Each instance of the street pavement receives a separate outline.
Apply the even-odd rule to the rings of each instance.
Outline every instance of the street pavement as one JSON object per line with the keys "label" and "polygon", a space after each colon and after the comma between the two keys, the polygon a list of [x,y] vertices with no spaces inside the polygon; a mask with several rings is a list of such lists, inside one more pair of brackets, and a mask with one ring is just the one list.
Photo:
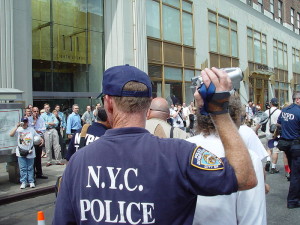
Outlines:
{"label": "street pavement", "polygon": [[57,180],[58,176],[62,175],[66,165],[53,165],[49,167],[46,167],[46,159],[42,157],[42,161],[43,171],[44,175],[48,176],[48,179],[37,179],[35,185],[36,183],[36,188],[30,188],[28,187],[22,190],[20,188],[20,184],[10,183],[9,180],[8,174],[6,171],[6,163],[0,163],[0,205],[9,202],[26,198],[34,197],[41,194],[49,193],[54,191],[54,186]]}
{"label": "street pavement", "polygon": [[271,187],[269,194],[266,195],[267,207],[267,217],[268,225],[296,225],[300,224],[299,216],[300,212],[300,208],[292,209],[287,209],[287,200],[286,200],[288,192],[289,187],[289,183],[286,178],[285,175],[282,156],[283,154],[282,151],[279,155],[278,164],[277,168],[278,168],[280,172],[276,174],[272,174],[266,173],[266,181]]}
{"label": "street pavement", "polygon": [[[0,163],[0,225],[7,225],[13,224],[17,225],[36,224],[36,213],[41,210],[45,212],[46,225],[51,224],[55,205],[55,194],[47,192],[40,192],[38,191],[46,188],[51,189],[55,185],[57,177],[62,175],[66,165],[63,166],[55,165],[48,167],[43,166],[44,174],[50,178],[46,180],[38,179],[36,183],[36,188],[27,188],[24,190],[19,190],[20,184],[15,184],[9,183],[6,171],[5,163]],[[280,153],[277,168],[281,171],[277,174],[266,174],[266,181],[271,187],[270,193],[266,195],[267,207],[267,217],[268,225],[293,225],[300,224],[299,220],[300,208],[294,209],[287,209],[286,204],[286,197],[288,192],[289,184],[285,176],[282,157],[283,153]],[[9,199],[9,196],[16,196],[12,203],[5,204],[1,199]],[[261,140],[264,144],[266,141],[262,133],[260,134]],[[26,199],[24,200],[22,196],[27,193]],[[43,165],[45,165],[45,159],[43,159]]]}

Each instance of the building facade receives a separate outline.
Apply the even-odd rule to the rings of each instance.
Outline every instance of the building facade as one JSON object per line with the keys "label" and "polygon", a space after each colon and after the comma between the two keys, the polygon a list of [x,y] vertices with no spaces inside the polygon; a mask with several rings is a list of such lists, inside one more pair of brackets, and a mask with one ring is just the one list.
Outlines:
{"label": "building facade", "polygon": [[176,0],[8,0],[2,0],[0,4],[0,69],[1,73],[0,88],[13,88],[23,90],[23,105],[33,104],[41,107],[46,101],[52,106],[59,103],[65,110],[75,103],[80,105],[83,112],[86,105],[95,104],[98,100],[94,98],[101,92],[101,83],[103,71],[111,66],[123,64],[134,65],[148,73],[153,83],[153,96],[162,96],[170,102],[189,102],[193,100],[193,90],[190,80],[206,67],[240,67],[244,72],[244,79],[239,90],[243,104],[251,99],[257,104],[262,105],[273,97],[277,97],[281,105],[291,101],[292,92],[300,89],[300,35],[300,3],[296,0]]}

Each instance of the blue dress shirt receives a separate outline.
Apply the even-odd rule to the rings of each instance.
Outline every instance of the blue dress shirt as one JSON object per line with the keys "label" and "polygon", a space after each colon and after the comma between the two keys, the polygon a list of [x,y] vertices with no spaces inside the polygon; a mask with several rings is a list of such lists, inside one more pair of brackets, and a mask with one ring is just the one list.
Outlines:
{"label": "blue dress shirt", "polygon": [[[46,112],[41,115],[41,116],[43,119],[45,123],[47,129],[49,129],[54,128],[58,126],[58,121],[55,116],[55,115],[51,113],[46,113]],[[55,126],[52,126],[47,123],[55,123]]]}
{"label": "blue dress shirt", "polygon": [[37,119],[35,124],[34,127],[35,130],[40,132],[42,133],[37,133],[41,135],[45,133],[46,127],[44,119],[40,116],[39,115],[38,119]]}
{"label": "blue dress shirt", "polygon": [[71,130],[77,130],[81,128],[82,128],[80,115],[73,112],[73,113],[68,116],[67,123],[66,134],[70,134],[72,133]]}
{"label": "blue dress shirt", "polygon": [[58,112],[58,115],[61,120],[61,126],[62,128],[66,128],[66,120],[65,116],[63,112]]}

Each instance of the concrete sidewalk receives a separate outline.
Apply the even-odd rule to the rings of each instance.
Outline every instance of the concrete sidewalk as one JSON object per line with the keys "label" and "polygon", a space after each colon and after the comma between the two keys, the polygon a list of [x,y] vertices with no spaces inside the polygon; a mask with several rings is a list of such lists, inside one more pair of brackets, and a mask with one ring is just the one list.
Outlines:
{"label": "concrete sidewalk", "polygon": [[53,165],[46,168],[46,159],[42,157],[42,161],[43,171],[44,175],[48,176],[48,179],[36,179],[36,187],[34,188],[27,187],[21,191],[20,184],[13,183],[9,182],[8,172],[6,172],[6,163],[0,163],[0,205],[5,204],[12,202],[34,197],[40,195],[46,194],[54,192],[54,187],[56,183],[58,176],[62,175],[66,165]]}

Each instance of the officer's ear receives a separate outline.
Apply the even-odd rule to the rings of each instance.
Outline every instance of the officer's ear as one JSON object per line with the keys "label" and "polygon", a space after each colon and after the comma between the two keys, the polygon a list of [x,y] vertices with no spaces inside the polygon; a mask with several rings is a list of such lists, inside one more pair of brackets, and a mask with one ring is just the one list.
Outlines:
{"label": "officer's ear", "polygon": [[146,117],[147,120],[150,119],[150,114],[151,112],[150,107],[147,112]]}
{"label": "officer's ear", "polygon": [[104,107],[107,113],[113,113],[113,97],[111,96],[105,95],[104,98]]}

